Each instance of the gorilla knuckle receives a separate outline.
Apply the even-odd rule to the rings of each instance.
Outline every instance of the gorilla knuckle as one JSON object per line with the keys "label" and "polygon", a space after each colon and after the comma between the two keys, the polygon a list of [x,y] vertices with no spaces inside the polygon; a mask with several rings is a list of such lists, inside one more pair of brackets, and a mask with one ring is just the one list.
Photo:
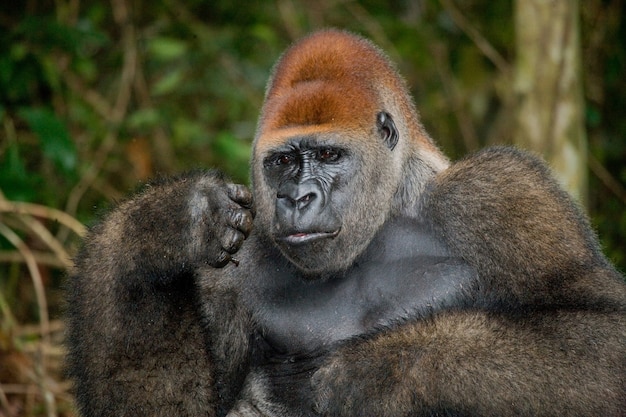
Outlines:
{"label": "gorilla knuckle", "polygon": [[231,228],[227,228],[226,232],[221,241],[223,250],[230,254],[233,254],[239,250],[245,238],[243,234],[237,230]]}
{"label": "gorilla knuckle", "polygon": [[344,367],[335,359],[331,362],[323,366],[314,373],[311,379],[311,384],[313,391],[315,394],[315,407],[318,412],[324,412],[329,410],[331,402],[335,396],[340,390],[342,384]]}
{"label": "gorilla knuckle", "polygon": [[232,211],[230,215],[230,224],[236,229],[243,233],[244,237],[248,237],[252,229],[253,225],[253,213],[249,210],[241,209]]}
{"label": "gorilla knuckle", "polygon": [[229,198],[240,205],[247,208],[251,208],[253,203],[253,197],[251,192],[246,186],[238,184],[227,184],[227,193]]}
{"label": "gorilla knuckle", "polygon": [[227,252],[223,250],[219,252],[219,253],[215,259],[209,262],[210,265],[217,268],[221,268],[227,265],[231,260],[231,255]]}

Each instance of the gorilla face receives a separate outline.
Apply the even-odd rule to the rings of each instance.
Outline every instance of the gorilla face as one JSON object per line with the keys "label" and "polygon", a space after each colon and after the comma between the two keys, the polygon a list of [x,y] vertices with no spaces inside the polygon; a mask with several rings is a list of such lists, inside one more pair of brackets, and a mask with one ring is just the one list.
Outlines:
{"label": "gorilla face", "polygon": [[348,182],[347,175],[354,172],[354,162],[347,150],[318,143],[309,139],[294,139],[283,148],[276,150],[263,161],[271,187],[277,190],[276,201],[276,220],[274,233],[278,240],[294,246],[313,242],[317,240],[337,237],[341,228],[341,222],[336,203],[332,198],[337,189],[345,188]]}
{"label": "gorilla face", "polygon": [[385,219],[388,211],[391,191],[388,162],[395,144],[397,132],[389,115],[385,113],[384,120],[379,116],[377,130],[373,129],[376,140],[373,146],[349,146],[353,141],[346,140],[346,133],[312,134],[292,137],[267,151],[262,158],[263,174],[266,191],[262,197],[274,199],[268,205],[273,213],[268,226],[271,239],[288,259],[309,275],[346,269],[365,248]]}
{"label": "gorilla face", "polygon": [[274,213],[270,234],[273,240],[285,256],[305,271],[314,272],[328,270],[333,261],[332,253],[337,250],[342,241],[343,217],[342,213],[349,212],[350,195],[354,193],[352,180],[360,165],[356,156],[349,150],[311,136],[292,138],[283,145],[273,149],[263,160],[263,168],[267,184],[272,191],[274,199]]}

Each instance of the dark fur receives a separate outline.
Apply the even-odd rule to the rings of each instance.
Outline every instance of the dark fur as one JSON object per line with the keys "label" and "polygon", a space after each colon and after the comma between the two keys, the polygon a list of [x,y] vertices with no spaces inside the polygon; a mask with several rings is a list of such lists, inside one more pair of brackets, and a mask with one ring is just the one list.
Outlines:
{"label": "dark fur", "polygon": [[[319,414],[334,416],[624,416],[626,408],[626,284],[605,258],[587,221],[539,160],[507,147],[484,150],[450,166],[423,130],[403,82],[381,52],[366,40],[338,31],[322,31],[293,46],[281,59],[270,81],[256,139],[252,164],[256,218],[249,191],[226,182],[217,172],[198,172],[153,184],[112,211],[88,235],[69,283],[69,371],[76,383],[78,405],[83,416],[293,416]],[[268,176],[267,163],[285,154],[308,158],[321,146],[346,150],[339,165],[314,167],[329,185],[314,192],[330,204],[341,223],[341,234],[294,251],[279,241],[289,207],[274,208],[285,182],[319,178],[312,171],[304,176],[297,166]]]}

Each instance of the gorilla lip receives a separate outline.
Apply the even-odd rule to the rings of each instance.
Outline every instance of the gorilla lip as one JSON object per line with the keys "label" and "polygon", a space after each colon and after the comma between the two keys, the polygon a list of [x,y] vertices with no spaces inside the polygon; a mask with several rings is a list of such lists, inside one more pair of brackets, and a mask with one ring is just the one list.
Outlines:
{"label": "gorilla lip", "polygon": [[329,232],[296,232],[279,239],[290,245],[298,245],[308,243],[319,240],[329,238],[333,238],[338,235],[340,230]]}

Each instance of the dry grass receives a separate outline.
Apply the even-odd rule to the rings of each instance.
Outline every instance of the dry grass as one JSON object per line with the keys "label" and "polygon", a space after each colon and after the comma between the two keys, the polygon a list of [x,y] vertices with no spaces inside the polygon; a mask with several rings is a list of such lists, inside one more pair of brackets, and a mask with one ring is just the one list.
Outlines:
{"label": "dry grass", "polygon": [[[0,192],[0,236],[7,240],[14,249],[0,252],[0,271],[10,271],[9,276],[0,281],[0,417],[33,416],[59,417],[76,415],[72,402],[70,382],[64,377],[63,368],[65,349],[63,345],[64,325],[62,319],[51,319],[49,313],[51,309],[58,311],[60,301],[56,299],[50,304],[50,295],[56,292],[50,277],[62,275],[72,267],[71,256],[74,251],[76,239],[85,233],[84,226],[67,213],[44,206],[8,201]],[[35,305],[31,310],[27,304]]]}

